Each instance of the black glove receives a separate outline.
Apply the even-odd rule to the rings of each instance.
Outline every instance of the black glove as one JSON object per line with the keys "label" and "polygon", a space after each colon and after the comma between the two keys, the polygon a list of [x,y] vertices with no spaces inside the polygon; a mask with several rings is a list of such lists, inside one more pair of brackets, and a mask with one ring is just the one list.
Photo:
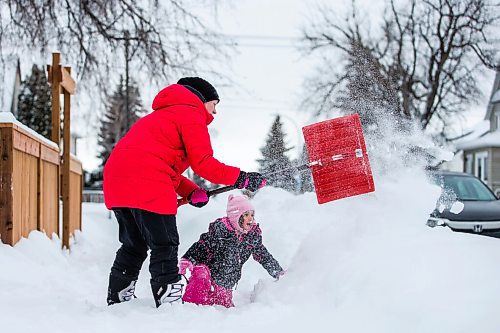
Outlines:
{"label": "black glove", "polygon": [[248,191],[254,192],[266,185],[266,179],[260,173],[254,172],[248,172],[240,171],[239,176],[234,185],[235,188],[240,189],[244,188],[250,190]]}
{"label": "black glove", "polygon": [[194,190],[188,195],[188,203],[193,206],[200,208],[204,206],[208,203],[209,199],[209,198],[205,189],[200,188],[198,188]]}

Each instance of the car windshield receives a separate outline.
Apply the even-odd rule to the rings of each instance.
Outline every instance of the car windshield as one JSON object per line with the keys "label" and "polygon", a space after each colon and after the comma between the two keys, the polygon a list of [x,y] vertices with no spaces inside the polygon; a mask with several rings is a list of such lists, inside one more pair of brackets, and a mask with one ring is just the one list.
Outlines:
{"label": "car windshield", "polygon": [[498,200],[485,184],[478,179],[474,177],[465,176],[457,175],[443,175],[442,182],[441,186],[447,191],[452,191],[457,197],[457,199],[467,201],[467,200],[478,201],[487,201]]}

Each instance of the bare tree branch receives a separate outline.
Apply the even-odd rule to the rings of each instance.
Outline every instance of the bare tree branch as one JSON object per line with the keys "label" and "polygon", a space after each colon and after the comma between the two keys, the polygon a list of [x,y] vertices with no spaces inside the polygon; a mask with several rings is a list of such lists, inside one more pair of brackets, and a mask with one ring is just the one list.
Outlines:
{"label": "bare tree branch", "polygon": [[[123,63],[124,45],[129,42],[131,64],[137,71],[146,70],[152,80],[165,83],[171,82],[174,75],[194,73],[199,63],[208,62],[216,58],[227,59],[229,48],[222,42],[224,37],[209,29],[183,2],[175,0],[156,1],[110,0],[105,1],[97,0],[40,0],[36,1],[6,0],[0,4],[0,13],[7,13],[7,17],[1,17],[0,50],[6,50],[2,47],[7,43],[13,44],[21,52],[29,49],[28,45],[45,53],[50,49],[58,49],[64,54],[65,60],[73,64],[80,83],[105,89],[112,71],[116,72],[116,63]],[[209,66],[204,66],[207,70],[211,70]]]}
{"label": "bare tree branch", "polygon": [[[494,60],[498,46],[498,40],[493,39],[493,30],[499,21],[498,12],[500,5],[489,0],[388,0],[388,5],[377,37],[370,37],[361,27],[368,26],[367,31],[374,31],[374,27],[369,27],[369,22],[357,23],[358,10],[353,4],[351,13],[343,25],[331,25],[333,19],[329,10],[321,10],[322,18],[303,30],[304,41],[308,43],[307,54],[319,53],[332,54],[336,51],[343,55],[346,61],[340,72],[345,74],[336,76],[326,71],[312,78],[309,84],[316,81],[328,82],[328,77],[344,77],[342,81],[336,81],[336,100],[344,112],[352,112],[363,103],[383,108],[388,112],[394,112],[404,118],[417,119],[423,128],[433,127],[434,122],[443,128],[466,109],[467,105],[476,101],[481,96],[477,86],[478,74],[484,68],[498,68]],[[319,102],[311,106],[320,113],[324,112],[325,103]],[[375,116],[371,110],[365,116]]]}

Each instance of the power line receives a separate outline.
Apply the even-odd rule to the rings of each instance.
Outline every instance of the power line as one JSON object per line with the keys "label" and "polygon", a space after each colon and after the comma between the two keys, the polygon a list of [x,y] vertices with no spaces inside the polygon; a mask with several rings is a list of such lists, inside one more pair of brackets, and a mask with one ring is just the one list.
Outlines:
{"label": "power line", "polygon": [[225,97],[224,100],[233,104],[237,104],[242,102],[247,103],[263,105],[275,106],[279,105],[280,106],[291,106],[296,104],[290,101],[291,100],[283,99],[271,99],[261,98],[243,97],[239,98],[229,97]]}
{"label": "power line", "polygon": [[228,103],[229,104],[223,103],[225,104],[220,106],[224,108],[241,109],[252,109],[256,110],[275,111],[279,110],[284,111],[296,111],[292,108],[288,107],[276,107],[270,106],[268,107],[264,106],[260,106],[250,105],[252,104],[247,105],[239,104],[241,105],[236,104],[232,104]]}
{"label": "power line", "polygon": [[267,35],[239,35],[223,34],[222,36],[236,41],[233,43],[228,43],[225,45],[229,45],[242,47],[285,48],[296,48],[304,43],[303,38],[296,36],[289,36]]}
{"label": "power line", "polygon": [[297,45],[287,44],[280,45],[276,44],[248,44],[240,43],[231,44],[233,45],[233,46],[255,48],[295,48],[299,47]]}
{"label": "power line", "polygon": [[287,36],[267,35],[240,35],[222,34],[222,36],[223,36],[234,39],[250,39],[271,40],[276,40],[301,41],[302,39],[301,37],[295,36]]}

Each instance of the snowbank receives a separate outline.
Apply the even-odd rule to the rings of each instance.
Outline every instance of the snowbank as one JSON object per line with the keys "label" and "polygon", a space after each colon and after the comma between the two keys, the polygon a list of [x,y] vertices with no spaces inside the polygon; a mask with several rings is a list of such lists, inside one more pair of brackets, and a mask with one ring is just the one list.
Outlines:
{"label": "snowbank", "polygon": [[[322,205],[317,204],[314,194],[295,196],[275,188],[264,188],[254,199],[258,220],[264,232],[264,243],[286,269],[288,273],[277,283],[255,262],[247,263],[235,294],[236,308],[201,307],[190,304],[167,306],[156,309],[149,290],[149,275],[146,263],[141,274],[135,300],[110,307],[105,304],[108,272],[118,246],[116,223],[101,204],[85,204],[83,231],[77,235],[71,252],[60,250],[60,240],[50,240],[37,231],[13,247],[0,245],[1,274],[0,309],[3,332],[134,332],[138,330],[156,332],[178,331],[189,332],[278,332],[325,331],[356,332],[499,332],[500,320],[496,314],[500,306],[500,268],[494,264],[500,261],[500,243],[497,239],[455,233],[443,228],[432,229],[425,226],[425,221],[439,194],[439,189],[427,183],[424,175],[414,171],[403,171],[376,182],[376,193]],[[207,226],[210,221],[224,213],[226,196],[215,197],[206,208],[181,207],[178,218],[182,254]]]}

